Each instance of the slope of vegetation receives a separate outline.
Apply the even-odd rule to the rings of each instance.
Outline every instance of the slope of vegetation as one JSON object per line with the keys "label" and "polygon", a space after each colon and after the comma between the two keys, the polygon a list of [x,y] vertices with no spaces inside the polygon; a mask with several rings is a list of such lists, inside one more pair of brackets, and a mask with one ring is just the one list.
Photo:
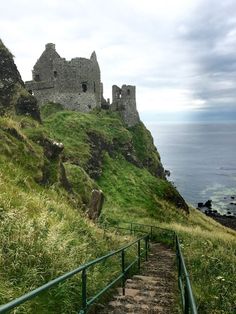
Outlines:
{"label": "slope of vegetation", "polygon": [[[235,232],[222,226],[192,209],[187,213],[182,200],[177,191],[164,178],[159,156],[155,149],[150,134],[142,124],[130,129],[126,128],[116,114],[105,111],[96,111],[89,114],[65,111],[59,104],[49,104],[41,109],[42,124],[24,116],[0,118],[0,239],[1,244],[0,259],[1,272],[0,283],[0,303],[3,303],[46,282],[51,279],[113,249],[120,247],[122,243],[132,239],[116,235],[112,232],[104,234],[101,228],[87,218],[86,211],[93,188],[102,189],[105,195],[105,203],[99,222],[108,222],[112,225],[122,221],[134,221],[169,228],[178,232],[182,241],[183,249],[199,307],[199,313],[234,313],[235,308],[236,256]],[[80,275],[21,307],[17,313],[75,313],[80,303]],[[89,278],[94,277],[90,290],[92,292],[102,286],[106,280],[116,272],[120,266],[114,260],[105,264],[94,268]],[[45,138],[64,143],[64,149],[58,159],[49,161],[46,157],[42,143]],[[60,162],[64,167],[72,190],[66,190],[60,179]],[[48,179],[45,183],[42,179],[46,167]]]}

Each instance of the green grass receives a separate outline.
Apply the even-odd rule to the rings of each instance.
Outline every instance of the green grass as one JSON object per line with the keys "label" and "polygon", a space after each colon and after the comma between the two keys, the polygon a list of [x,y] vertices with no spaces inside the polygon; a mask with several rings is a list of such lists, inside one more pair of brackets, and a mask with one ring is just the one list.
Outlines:
{"label": "green grass", "polygon": [[[156,152],[150,135],[142,124],[127,130],[117,115],[102,111],[96,111],[90,114],[66,111],[58,104],[45,106],[42,110],[43,124],[41,125],[27,117],[0,118],[0,244],[0,302],[3,303],[24,293],[44,283],[53,278],[109,251],[114,249],[131,240],[129,236],[121,237],[112,232],[105,233],[95,224],[87,219],[85,212],[93,188],[101,188],[105,194],[105,202],[100,221],[112,224],[124,221],[132,221],[164,227],[177,231],[182,242],[183,250],[200,313],[234,313],[235,304],[236,260],[236,233],[222,226],[193,209],[187,214],[182,210],[177,208],[172,200],[176,197],[176,190],[166,181],[151,174],[160,165],[159,156]],[[33,301],[27,303],[16,312],[18,313],[76,313],[81,302],[80,276],[77,276]],[[73,193],[68,194],[58,182],[57,165],[51,165],[53,174],[48,185],[37,184],[42,176],[42,168],[46,161],[39,140],[46,137],[63,143],[65,147],[62,158],[66,173],[72,187]],[[95,182],[86,172],[86,166],[93,153],[88,134],[96,134],[109,149],[104,148],[101,155],[102,163],[102,176]],[[119,269],[118,261],[112,260],[93,269],[89,276],[90,294],[101,288]],[[132,146],[134,156],[144,165],[137,167],[125,159],[125,148]],[[145,166],[145,161],[150,157],[149,164]]]}
{"label": "green grass", "polygon": [[[50,185],[44,186],[37,184],[36,176],[41,176],[40,167],[43,163],[43,153],[42,148],[27,137],[20,128],[21,122],[2,117],[0,131],[0,143],[2,148],[0,156],[0,236],[0,265],[1,269],[0,288],[0,303],[4,303],[25,293],[55,277],[75,268],[84,263],[120,246],[127,239],[118,238],[112,234],[107,234],[105,238],[103,231],[86,218],[82,207],[83,197],[89,197],[92,188],[97,184],[91,180],[81,168],[71,165],[67,165],[68,174],[73,186],[77,188],[75,195],[71,196],[56,182]],[[29,302],[19,308],[19,313],[37,313],[36,304],[39,308],[39,313],[53,313],[57,310],[61,313],[75,313],[81,303],[81,286],[78,276],[39,298],[33,302]],[[90,275],[95,277],[98,283],[96,289],[103,287],[105,281],[112,277],[113,272],[117,272],[118,265],[111,261],[101,268],[94,268]],[[5,128],[14,128],[22,137],[21,141],[10,134]]]}
{"label": "green grass", "polygon": [[[140,123],[136,125],[129,129],[132,135],[133,142],[134,144],[135,150],[139,159],[140,160],[141,160],[143,164],[147,164],[148,162],[148,168],[151,173],[155,175],[156,171],[158,168],[162,168],[160,161],[160,156],[153,143],[153,139],[151,134],[146,128],[143,123]],[[159,173],[161,173],[163,169],[160,169]]]}
{"label": "green grass", "polygon": [[[123,160],[112,160],[107,157],[102,178],[98,182],[108,196],[102,215],[101,219],[115,225],[124,221],[153,225],[176,231],[180,237],[188,271],[189,271],[198,307],[199,313],[235,313],[236,285],[236,233],[222,226],[213,220],[202,214],[195,209],[191,209],[189,216],[185,214],[164,199],[166,184],[162,180],[152,177],[149,172],[143,169],[139,169],[129,164]],[[163,243],[169,240],[163,239]]]}
{"label": "green grass", "polygon": [[98,181],[98,183],[106,195],[106,201],[104,210],[101,219],[106,219],[110,221],[125,220],[130,219],[130,213],[132,213],[132,219],[139,219],[147,217],[155,219],[161,222],[173,220],[183,220],[186,216],[182,210],[178,210],[174,205],[164,200],[169,197],[169,193],[173,190],[167,181],[154,177],[145,169],[140,169],[128,162],[120,155],[113,159],[106,154],[104,162],[103,174]]}

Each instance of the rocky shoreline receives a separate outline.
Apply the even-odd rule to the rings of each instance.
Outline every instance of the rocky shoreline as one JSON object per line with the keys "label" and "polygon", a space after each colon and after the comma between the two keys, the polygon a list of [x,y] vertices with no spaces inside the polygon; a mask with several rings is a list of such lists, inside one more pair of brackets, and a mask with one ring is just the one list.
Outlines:
{"label": "rocky shoreline", "polygon": [[222,216],[211,216],[211,218],[212,218],[221,224],[236,231],[236,218],[234,217],[229,217],[221,215]]}
{"label": "rocky shoreline", "polygon": [[[212,218],[221,224],[225,226],[234,230],[236,230],[236,214],[235,210],[236,210],[236,202],[230,202],[231,209],[234,207],[233,210],[230,210],[230,208],[227,212],[227,214],[220,214],[217,210],[213,210],[212,207],[212,202],[213,201],[209,200],[205,203],[198,203],[198,205],[197,209],[204,213],[208,216]],[[233,196],[231,196],[231,200],[235,200],[236,198]]]}

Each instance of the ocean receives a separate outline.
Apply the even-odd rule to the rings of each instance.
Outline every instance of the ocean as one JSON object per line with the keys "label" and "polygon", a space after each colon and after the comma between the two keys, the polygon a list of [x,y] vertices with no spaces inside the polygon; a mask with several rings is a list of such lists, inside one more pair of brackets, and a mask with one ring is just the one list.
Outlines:
{"label": "ocean", "polygon": [[160,154],[164,168],[169,170],[171,174],[168,180],[172,181],[186,201],[196,207],[198,202],[205,202],[210,198],[214,208],[222,214],[229,213],[236,216],[236,123],[157,123],[155,124],[146,124],[153,136],[155,144]]}

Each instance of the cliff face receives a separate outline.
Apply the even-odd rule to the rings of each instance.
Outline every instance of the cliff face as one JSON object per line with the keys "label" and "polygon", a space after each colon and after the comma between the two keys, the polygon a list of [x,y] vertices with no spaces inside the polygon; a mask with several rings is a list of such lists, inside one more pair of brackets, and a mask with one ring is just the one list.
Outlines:
{"label": "cliff face", "polygon": [[[54,105],[50,104],[42,108],[42,114],[44,121],[44,128],[58,141],[62,142],[65,146],[63,154],[63,159],[66,169],[72,166],[76,173],[76,168],[82,168],[102,189],[106,189],[105,197],[113,202],[118,198],[126,198],[125,194],[129,193],[129,187],[133,190],[129,197],[128,206],[133,207],[132,201],[138,207],[145,206],[145,198],[150,209],[158,206],[158,200],[165,200],[188,212],[188,207],[183,199],[175,188],[165,178],[164,170],[157,150],[153,143],[153,138],[142,122],[131,128],[127,128],[122,121],[118,113],[111,112],[103,110],[99,110],[89,114],[75,112],[65,111],[60,107],[58,112],[50,113]],[[130,179],[129,186],[121,182],[125,173]],[[117,179],[121,180],[119,189],[114,190],[114,183]],[[112,174],[104,179],[114,166],[116,169]],[[140,205],[135,200],[136,195],[140,196]],[[140,187],[146,179],[146,186],[144,189]],[[141,197],[145,193],[142,200]],[[146,199],[150,198],[150,202]],[[56,105],[54,107],[56,111]]]}
{"label": "cliff face", "polygon": [[0,39],[0,114],[2,115],[6,113],[15,113],[21,115],[28,115],[32,116],[35,120],[40,120],[40,115],[36,99],[25,90],[24,84],[14,62],[13,57],[9,50],[5,46]]}

